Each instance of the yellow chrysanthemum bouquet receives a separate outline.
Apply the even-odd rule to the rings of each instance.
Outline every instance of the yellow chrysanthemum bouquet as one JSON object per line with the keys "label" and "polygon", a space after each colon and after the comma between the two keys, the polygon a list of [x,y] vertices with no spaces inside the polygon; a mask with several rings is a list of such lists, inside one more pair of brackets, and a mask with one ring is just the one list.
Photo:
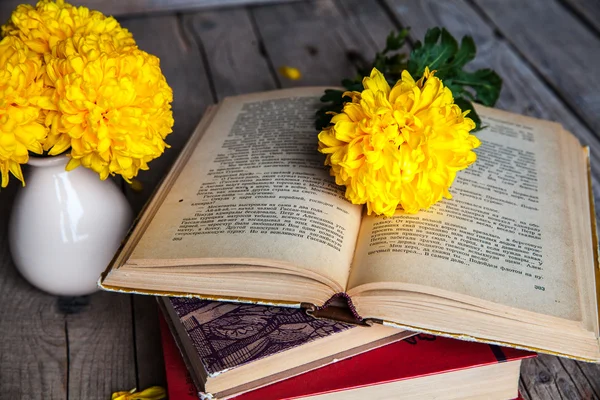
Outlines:
{"label": "yellow chrysanthemum bouquet", "polygon": [[129,181],[141,170],[148,169],[148,162],[162,154],[167,146],[164,139],[172,131],[173,121],[171,106],[173,93],[161,71],[158,58],[139,49],[129,31],[121,27],[115,19],[83,7],[75,7],[61,0],[40,0],[36,6],[19,5],[13,13],[9,22],[2,27],[2,39],[0,43],[0,155],[1,187],[7,187],[10,173],[25,184],[20,166],[28,161],[29,152],[52,156],[66,153],[70,159],[66,169],[70,170],[81,165],[98,173],[101,179],[117,174]]}
{"label": "yellow chrysanthemum bouquet", "polygon": [[449,190],[458,171],[466,168],[476,160],[475,148],[479,146],[479,140],[469,133],[481,125],[470,100],[493,106],[499,95],[502,81],[495,72],[487,69],[470,72],[463,71],[464,65],[475,57],[475,45],[470,37],[463,38],[460,46],[446,30],[436,28],[428,31],[423,44],[416,43],[407,62],[401,54],[392,54],[403,46],[407,31],[389,35],[385,51],[378,53],[370,70],[362,68],[359,78],[342,82],[348,91],[327,90],[321,101],[330,103],[318,111],[319,151],[326,155],[325,165],[329,165],[338,185],[345,185],[345,197],[354,204],[366,204],[368,213],[392,216],[399,207],[409,214],[427,208],[444,198],[451,198]]}

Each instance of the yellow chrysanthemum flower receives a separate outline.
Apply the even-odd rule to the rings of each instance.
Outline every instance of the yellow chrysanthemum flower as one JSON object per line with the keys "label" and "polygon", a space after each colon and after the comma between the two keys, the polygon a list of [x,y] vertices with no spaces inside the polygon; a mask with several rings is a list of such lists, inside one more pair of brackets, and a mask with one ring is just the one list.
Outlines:
{"label": "yellow chrysanthemum flower", "polygon": [[[118,47],[122,44],[115,38],[104,34],[98,35],[91,34],[85,36],[78,34],[71,38],[61,41],[53,48],[51,57],[47,57],[52,67],[52,71],[58,71],[58,75],[67,75],[72,71],[70,62],[66,59],[81,56],[88,62],[96,60],[103,54],[121,52],[126,53],[136,49],[136,46],[124,47]],[[56,76],[51,78],[46,73],[45,77],[46,87],[45,94],[38,103],[42,106],[45,125],[51,128],[47,139],[44,144],[44,150],[49,151],[49,155],[56,155],[65,151],[70,147],[71,137],[63,130],[59,129],[60,124],[57,103],[60,99],[60,95],[55,90],[55,84]]]}
{"label": "yellow chrysanthemum flower", "polygon": [[363,79],[364,91],[345,93],[353,100],[345,104],[342,112],[333,116],[331,126],[321,131],[319,135],[319,150],[327,155],[325,164],[331,166],[331,175],[335,176],[337,184],[346,186],[346,198],[355,204],[367,204],[368,213],[383,214],[391,217],[400,205],[406,213],[413,213],[429,207],[443,198],[452,198],[448,190],[455,178],[457,171],[467,168],[476,160],[476,154],[472,150],[480,145],[479,139],[469,133],[476,125],[454,102],[451,91],[427,68],[422,78],[415,82],[408,72],[404,71],[401,78],[392,89],[378,69],[373,69],[370,76]]}
{"label": "yellow chrysanthemum flower", "polygon": [[135,46],[135,42],[130,32],[122,27],[113,17],[106,17],[101,12],[90,10],[85,7],[75,7],[61,0],[40,0],[35,7],[25,4],[19,5],[12,14],[9,22],[2,27],[2,36],[16,36],[23,40],[31,50],[46,56],[52,53],[52,49],[61,41],[78,35],[106,35],[112,38],[115,43],[120,43],[120,47],[128,47]]}
{"label": "yellow chrysanthemum flower", "polygon": [[128,182],[142,169],[148,169],[147,163],[162,154],[167,146],[164,139],[172,130],[173,121],[171,107],[173,95],[160,69],[158,58],[140,50],[134,49],[109,52],[111,45],[107,40],[89,35],[85,37],[68,39],[58,45],[56,51],[57,57],[49,61],[46,68],[47,79],[54,89],[50,96],[44,96],[39,103],[47,111],[46,124],[51,127],[45,147],[50,155],[59,154],[71,146],[69,170],[81,165],[99,173],[101,179],[106,179],[109,174],[121,174]]}
{"label": "yellow chrysanthemum flower", "polygon": [[34,53],[19,39],[15,37],[6,37],[0,41],[0,159],[1,187],[7,187],[10,172],[25,184],[20,165],[28,161],[30,151],[38,154],[42,153],[42,143],[45,139],[47,130],[39,121],[40,113],[40,108],[31,102],[43,93],[42,62],[39,55]]}

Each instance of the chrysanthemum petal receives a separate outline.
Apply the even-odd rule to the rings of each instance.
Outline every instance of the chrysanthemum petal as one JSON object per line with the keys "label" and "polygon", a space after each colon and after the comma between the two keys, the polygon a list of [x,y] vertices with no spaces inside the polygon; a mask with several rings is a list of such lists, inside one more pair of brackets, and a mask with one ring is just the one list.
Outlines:
{"label": "chrysanthemum petal", "polygon": [[16,37],[6,37],[0,41],[0,171],[2,178],[2,188],[8,184],[9,173],[24,183],[20,165],[28,161],[29,152],[42,153],[43,149],[42,145],[46,138],[48,129],[41,123],[44,119],[41,109],[35,100],[42,96],[43,88],[41,73],[42,67],[42,60],[40,56],[30,50],[22,40]]}
{"label": "chrysanthemum petal", "polygon": [[167,146],[163,139],[172,131],[173,119],[171,110],[172,92],[160,70],[158,61],[155,57],[135,48],[109,53],[105,52],[108,39],[90,34],[84,38],[72,37],[61,42],[62,52],[74,52],[78,55],[55,62],[53,74],[47,76],[54,88],[52,103],[57,104],[58,128],[54,130],[54,121],[49,140],[54,143],[51,154],[66,150],[70,142],[72,157],[78,162],[71,162],[71,168],[81,165],[98,173],[102,180],[113,174],[119,174],[127,180],[133,179],[140,169],[147,169],[147,163],[162,154]]}

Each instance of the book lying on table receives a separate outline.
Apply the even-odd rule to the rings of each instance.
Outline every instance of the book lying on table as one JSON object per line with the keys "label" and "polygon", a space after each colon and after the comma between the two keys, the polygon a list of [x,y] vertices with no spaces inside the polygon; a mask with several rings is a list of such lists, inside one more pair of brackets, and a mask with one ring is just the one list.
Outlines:
{"label": "book lying on table", "polygon": [[[349,400],[402,398],[406,400],[432,398],[440,400],[463,399],[507,400],[517,397],[521,360],[536,355],[529,352],[479,343],[462,341],[425,334],[421,334],[320,368],[234,397],[235,400],[270,400],[293,399],[329,400],[338,399]],[[197,389],[165,321],[161,317],[161,332],[169,398],[178,400],[207,399],[219,400],[223,398]],[[183,357],[190,354],[184,350]]]}
{"label": "book lying on table", "polygon": [[250,304],[230,303],[193,299],[161,297],[158,300],[164,315],[188,360],[194,381],[201,391],[220,399],[227,399],[240,394],[311,370],[414,335],[414,333],[384,326],[375,326],[370,330],[353,325],[310,317],[299,309]]}
{"label": "book lying on table", "polygon": [[478,159],[469,169],[459,172],[450,191],[454,196],[412,216],[399,211],[392,217],[368,216],[362,206],[350,204],[323,165],[324,156],[318,153],[314,117],[323,88],[297,88],[228,98],[207,113],[99,282],[107,290],[186,296],[299,307],[315,312],[336,295],[349,298],[356,318],[365,323],[378,322],[417,331],[526,348],[587,360],[600,361],[597,245],[587,149],[558,124],[478,106],[485,128],[476,134],[483,144],[477,149]]}

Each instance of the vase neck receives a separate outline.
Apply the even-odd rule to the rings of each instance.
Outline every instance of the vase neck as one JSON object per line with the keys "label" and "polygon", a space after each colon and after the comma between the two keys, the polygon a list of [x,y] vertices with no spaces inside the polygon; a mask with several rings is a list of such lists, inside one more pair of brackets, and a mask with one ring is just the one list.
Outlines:
{"label": "vase neck", "polygon": [[58,156],[52,156],[42,157],[30,156],[27,164],[36,167],[55,167],[59,166],[63,167],[66,166],[70,159],[65,155],[60,155]]}

